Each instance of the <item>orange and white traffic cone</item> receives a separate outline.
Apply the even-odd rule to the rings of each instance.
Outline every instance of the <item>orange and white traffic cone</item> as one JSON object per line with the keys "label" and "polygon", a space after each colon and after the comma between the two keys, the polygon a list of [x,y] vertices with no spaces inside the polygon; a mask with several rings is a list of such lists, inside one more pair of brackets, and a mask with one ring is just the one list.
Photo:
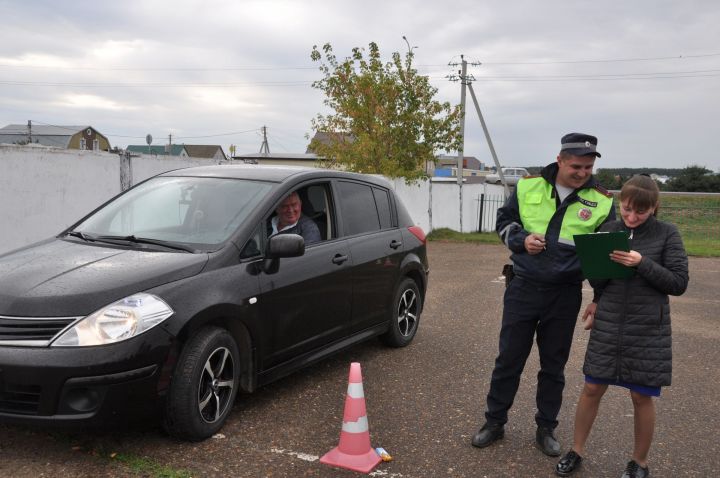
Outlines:
{"label": "orange and white traffic cone", "polygon": [[350,368],[348,388],[344,411],[344,415],[339,445],[327,453],[320,459],[321,463],[365,473],[369,473],[382,459],[370,445],[369,429],[366,410],[360,363],[353,362]]}

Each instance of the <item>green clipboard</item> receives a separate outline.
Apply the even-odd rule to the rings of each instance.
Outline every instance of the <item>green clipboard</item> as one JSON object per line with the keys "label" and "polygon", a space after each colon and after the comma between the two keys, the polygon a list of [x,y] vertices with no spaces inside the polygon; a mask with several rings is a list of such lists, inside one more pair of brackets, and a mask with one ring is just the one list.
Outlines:
{"label": "green clipboard", "polygon": [[617,263],[610,260],[609,255],[613,250],[630,251],[628,232],[619,231],[617,232],[602,232],[586,234],[574,235],[576,251],[580,259],[583,275],[588,279],[619,279],[634,276],[635,270]]}

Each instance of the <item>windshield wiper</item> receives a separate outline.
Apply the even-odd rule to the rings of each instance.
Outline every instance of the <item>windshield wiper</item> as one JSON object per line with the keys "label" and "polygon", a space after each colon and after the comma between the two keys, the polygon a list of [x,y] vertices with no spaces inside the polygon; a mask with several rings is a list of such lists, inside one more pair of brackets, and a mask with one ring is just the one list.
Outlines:
{"label": "windshield wiper", "polygon": [[139,237],[134,235],[118,236],[103,235],[94,237],[89,240],[94,240],[110,242],[117,241],[127,241],[139,244],[150,244],[177,250],[181,250],[186,252],[195,253],[199,252],[198,250],[188,246],[172,242],[155,239]]}
{"label": "windshield wiper", "polygon": [[96,237],[86,234],[81,231],[74,230],[67,233],[65,234],[69,236],[77,237],[87,242],[95,241]]}

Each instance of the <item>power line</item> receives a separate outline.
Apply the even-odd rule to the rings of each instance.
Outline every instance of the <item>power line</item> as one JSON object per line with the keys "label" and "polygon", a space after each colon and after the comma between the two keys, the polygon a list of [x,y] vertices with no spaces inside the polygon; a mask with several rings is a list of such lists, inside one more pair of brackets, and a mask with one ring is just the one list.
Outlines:
{"label": "power line", "polygon": [[635,77],[596,77],[588,78],[558,77],[518,78],[514,79],[508,78],[491,78],[477,77],[476,81],[481,82],[485,81],[490,82],[496,81],[501,82],[562,82],[571,81],[575,82],[582,81],[617,81],[640,80],[684,79],[687,78],[711,78],[720,77],[720,73],[716,74],[701,74],[685,75],[663,76]]}
{"label": "power line", "polygon": [[[259,131],[259,128],[253,128],[255,129],[225,133],[207,135],[193,136],[176,136],[175,139],[194,139],[215,137],[236,135],[250,133]],[[45,126],[49,126],[73,132],[77,130],[68,127],[46,123],[36,120],[31,120],[33,124],[37,124]],[[116,138],[145,139],[146,136],[132,136],[109,133],[101,133],[107,137],[111,136]]]}
{"label": "power line", "polygon": [[720,53],[709,53],[711,54],[689,55],[684,55],[657,57],[624,58],[614,59],[577,60],[561,60],[539,61],[515,62],[483,62],[484,65],[541,65],[546,64],[550,65],[555,64],[569,64],[592,63],[632,62],[651,61],[678,60],[714,57],[720,56]]}
{"label": "power line", "polygon": [[[473,77],[473,80],[489,82],[491,81],[506,82],[541,82],[564,81],[603,81],[636,80],[673,79],[692,78],[707,78],[720,76],[720,69],[705,70],[668,72],[634,73],[599,74],[577,75],[498,75]],[[441,79],[450,79],[449,76],[441,77],[431,76],[430,79],[438,80]]]}
{"label": "power line", "polygon": [[235,83],[157,83],[153,82],[143,83],[97,83],[93,82],[77,83],[20,81],[4,80],[0,80],[0,85],[13,86],[39,86],[85,88],[121,88],[152,87],[175,88],[189,88],[202,87],[221,88],[230,87],[234,88],[239,87],[268,86],[304,86],[312,84],[312,81],[269,81],[257,82]]}
{"label": "power line", "polygon": [[299,70],[317,70],[318,66],[290,66],[286,67],[280,66],[276,67],[268,66],[245,66],[218,68],[194,67],[106,67],[62,66],[23,65],[15,64],[0,63],[0,68],[35,69],[67,70],[100,71],[199,71],[205,71],[209,72],[218,71],[276,71]]}
{"label": "power line", "polygon": [[279,144],[282,149],[287,152],[289,152],[289,150],[280,142],[279,142],[275,136],[268,136],[272,141],[274,144]]}
{"label": "power line", "polygon": [[[317,70],[318,66],[244,66],[222,67],[142,67],[120,66],[98,67],[76,66],[49,66],[0,63],[0,68],[33,69],[67,70],[102,71],[204,71],[210,72],[217,71],[281,71],[304,70]],[[679,60],[720,57],[720,53],[710,53],[706,54],[664,56],[597,59],[530,61],[511,61],[483,62],[485,66],[496,65],[541,65],[597,63],[633,62]],[[439,67],[446,67],[446,64],[417,64],[416,68]]]}
{"label": "power line", "polygon": [[[499,75],[478,77],[476,81],[588,81],[634,79],[704,78],[719,76],[720,69],[711,69],[709,70],[700,70],[665,72],[595,74],[581,75]],[[237,88],[259,86],[275,87],[280,86],[306,86],[313,83],[309,81],[265,82],[237,83],[68,83],[48,82],[14,81],[0,80],[0,85],[11,86],[34,86],[84,88],[150,88],[156,87],[171,88]],[[443,79],[446,77],[428,76],[432,79]]]}
{"label": "power line", "polygon": [[617,77],[666,77],[676,75],[691,75],[698,74],[719,73],[720,69],[711,69],[709,70],[677,71],[663,72],[639,73],[594,74],[574,75],[509,75],[487,76],[481,77],[484,79],[500,79],[504,80],[527,79],[561,79],[568,78],[589,79]]}
{"label": "power line", "polygon": [[234,132],[217,134],[197,136],[177,136],[176,139],[193,139],[206,138],[224,136],[229,136],[254,132],[259,131],[259,127],[254,129],[249,130]]}

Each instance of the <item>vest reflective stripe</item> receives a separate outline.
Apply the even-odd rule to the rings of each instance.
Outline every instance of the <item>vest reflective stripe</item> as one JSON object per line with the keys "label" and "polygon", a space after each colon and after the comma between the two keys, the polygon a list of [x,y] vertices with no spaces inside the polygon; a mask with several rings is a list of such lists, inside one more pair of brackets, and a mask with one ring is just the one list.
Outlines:
{"label": "vest reflective stripe", "polygon": [[[569,205],[564,214],[558,239],[560,243],[574,245],[573,235],[594,232],[609,215],[612,204],[612,199],[594,189],[582,189],[577,194],[583,201],[576,201]],[[549,223],[556,211],[556,200],[552,195],[553,186],[541,177],[523,179],[518,182],[517,187],[518,206],[524,229],[532,233],[546,234]]]}

